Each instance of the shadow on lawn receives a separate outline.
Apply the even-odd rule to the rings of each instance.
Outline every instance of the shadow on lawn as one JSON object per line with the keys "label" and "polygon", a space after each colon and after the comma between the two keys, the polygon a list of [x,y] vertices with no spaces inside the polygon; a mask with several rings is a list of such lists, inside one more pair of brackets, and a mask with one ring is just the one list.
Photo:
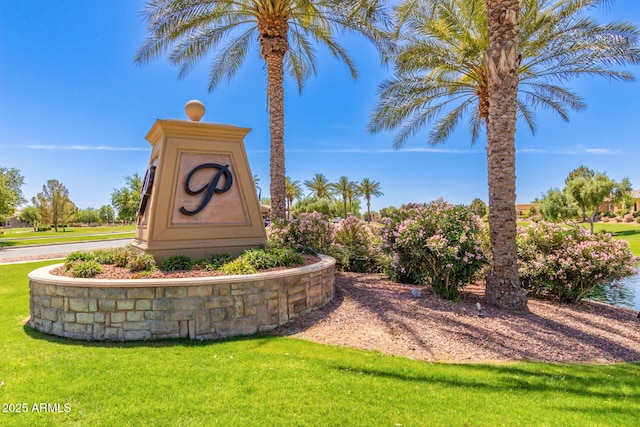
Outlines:
{"label": "shadow on lawn", "polygon": [[636,229],[638,230],[624,230],[611,232],[612,235],[615,236],[629,236],[640,235],[640,228]]}
{"label": "shadow on lawn", "polygon": [[[408,371],[409,373],[374,367],[359,368],[341,363],[332,363],[327,363],[329,369],[361,375],[371,376],[405,382],[412,382],[430,385],[434,387],[453,387],[467,390],[472,389],[488,392],[528,393],[533,392],[557,392],[583,397],[595,397],[607,399],[639,399],[638,386],[640,375],[640,364],[629,363],[614,365],[572,365],[556,365],[539,362],[527,363],[490,365],[484,364],[454,364],[437,365],[436,369]],[[616,412],[621,409],[617,407]]]}

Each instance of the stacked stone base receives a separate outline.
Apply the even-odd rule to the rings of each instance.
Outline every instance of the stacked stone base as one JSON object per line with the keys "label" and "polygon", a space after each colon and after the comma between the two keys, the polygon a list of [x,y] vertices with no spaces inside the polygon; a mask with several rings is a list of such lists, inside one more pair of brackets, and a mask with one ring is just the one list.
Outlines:
{"label": "stacked stone base", "polygon": [[222,276],[203,278],[116,280],[82,279],[54,276],[49,273],[55,266],[44,267],[30,273],[30,326],[47,334],[82,340],[95,340],[130,341],[174,338],[213,339],[252,334],[273,329],[310,310],[321,307],[333,299],[335,290],[335,259],[321,255],[321,262],[308,266],[273,272],[240,276]]}

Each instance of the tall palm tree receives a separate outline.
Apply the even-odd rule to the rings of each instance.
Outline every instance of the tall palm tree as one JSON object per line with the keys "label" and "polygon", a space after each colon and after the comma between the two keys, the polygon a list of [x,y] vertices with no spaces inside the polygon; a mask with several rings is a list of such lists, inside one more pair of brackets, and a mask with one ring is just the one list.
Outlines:
{"label": "tall palm tree", "polygon": [[518,0],[486,0],[488,29],[490,43],[484,57],[487,72],[488,94],[488,114],[486,118],[489,201],[489,230],[492,260],[486,276],[485,299],[489,304],[515,311],[528,312],[526,291],[520,286],[518,269],[516,240],[515,139],[520,58],[518,47],[518,39],[520,6]]}
{"label": "tall palm tree", "polygon": [[261,56],[266,66],[270,130],[270,192],[273,218],[285,219],[284,101],[283,83],[285,70],[296,80],[300,91],[308,78],[316,73],[314,42],[326,46],[333,55],[346,64],[354,78],[358,75],[351,57],[336,40],[337,31],[342,30],[363,35],[378,46],[383,46],[387,39],[377,25],[386,25],[386,15],[381,0],[322,0],[318,1],[270,0],[149,0],[143,16],[147,22],[149,37],[135,55],[135,63],[145,63],[160,56],[171,48],[168,58],[171,63],[180,67],[179,77],[184,77],[208,52],[213,54],[208,87],[211,92],[224,80],[230,80],[241,66],[252,43],[257,40]]}
{"label": "tall palm tree", "polygon": [[623,81],[633,81],[633,76],[617,66],[640,63],[637,27],[627,23],[599,24],[587,16],[587,10],[607,0],[455,0],[407,0],[396,9],[401,23],[398,27],[398,46],[391,56],[395,69],[395,76],[380,85],[379,100],[368,127],[371,132],[399,129],[393,145],[397,148],[429,122],[434,122],[427,141],[433,145],[445,142],[459,123],[466,117],[472,142],[476,141],[484,127],[487,134],[490,233],[493,263],[487,278],[486,298],[489,303],[517,311],[526,311],[526,297],[518,285],[516,256],[515,175],[515,118],[522,118],[535,133],[534,108],[550,109],[568,121],[568,110],[581,111],[586,107],[581,98],[564,86],[567,80],[580,76],[600,76]]}
{"label": "tall palm tree", "polygon": [[318,198],[325,198],[331,196],[331,188],[328,179],[321,173],[316,173],[313,179],[304,181],[304,185]]}
{"label": "tall palm tree", "polygon": [[337,182],[329,184],[329,187],[333,193],[337,195],[341,195],[343,200],[343,210],[344,214],[343,218],[347,218],[347,201],[351,195],[351,198],[357,189],[357,185],[355,182],[351,181],[345,176],[341,176]]}
{"label": "tall palm tree", "polygon": [[361,182],[358,187],[360,192],[365,198],[367,202],[367,217],[369,221],[371,221],[370,204],[370,200],[372,196],[377,197],[384,195],[381,191],[380,187],[380,183],[369,179],[370,178],[364,178]]}
{"label": "tall palm tree", "polygon": [[286,177],[285,180],[286,188],[287,212],[287,219],[290,219],[291,215],[291,209],[294,199],[300,199],[303,195],[301,186],[299,181],[292,181],[290,177]]}

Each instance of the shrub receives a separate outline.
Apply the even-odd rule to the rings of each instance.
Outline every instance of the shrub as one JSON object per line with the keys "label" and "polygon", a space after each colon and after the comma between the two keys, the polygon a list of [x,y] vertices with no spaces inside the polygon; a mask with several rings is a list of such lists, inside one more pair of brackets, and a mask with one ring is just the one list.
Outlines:
{"label": "shrub", "polygon": [[193,264],[191,259],[187,256],[183,255],[177,255],[165,259],[160,265],[160,269],[165,271],[169,271],[190,270]]}
{"label": "shrub", "polygon": [[242,258],[237,258],[222,265],[218,270],[224,273],[231,275],[253,274],[257,272],[251,265]]}
{"label": "shrub", "polygon": [[383,271],[384,258],[381,252],[381,241],[380,237],[374,230],[373,226],[359,218],[354,216],[350,216],[339,223],[334,230],[334,240],[335,246],[329,250],[329,254],[337,259],[338,263],[338,268],[346,271],[372,273]]}
{"label": "shrub", "polygon": [[207,271],[214,271],[219,269],[224,264],[229,262],[235,258],[227,253],[222,253],[220,254],[213,254],[207,259],[203,261],[203,269]]}
{"label": "shrub", "polygon": [[633,214],[626,214],[623,218],[624,222],[629,223],[634,222],[635,218],[634,218]]}
{"label": "shrub", "polygon": [[392,257],[387,273],[393,280],[418,284],[430,284],[438,294],[447,299],[456,299],[459,294],[459,289],[471,279],[474,273],[488,263],[483,244],[484,227],[480,218],[472,213],[469,208],[461,205],[455,206],[439,199],[428,204],[405,206],[390,218],[382,233],[382,249]]}
{"label": "shrub", "polygon": [[333,224],[328,220],[328,216],[315,212],[289,222],[274,222],[267,227],[267,233],[269,238],[270,244],[275,247],[289,247],[299,249],[308,252],[310,250],[314,252],[326,252],[331,246],[333,242]]}
{"label": "shrub", "polygon": [[557,298],[562,302],[571,303],[579,302],[586,294],[597,286],[634,274],[633,265],[635,258],[629,248],[628,241],[614,240],[612,235],[607,233],[592,233],[580,227],[569,228],[547,223],[540,223],[526,228],[518,227],[518,251],[520,282],[531,296],[549,296]]}
{"label": "shrub", "polygon": [[636,217],[636,222],[639,223],[640,223],[640,216]]}
{"label": "shrub", "polygon": [[73,277],[80,278],[90,278],[95,276],[103,272],[102,266],[98,262],[94,260],[88,260],[84,261],[77,261],[71,266],[71,270]]}
{"label": "shrub", "polygon": [[156,268],[156,263],[153,256],[150,254],[145,254],[140,253],[136,254],[133,254],[129,259],[127,266],[127,268],[133,272],[141,272],[143,271],[150,272]]}
{"label": "shrub", "polygon": [[113,256],[114,265],[118,267],[127,267],[129,260],[133,254],[131,247],[125,247],[115,248]]}
{"label": "shrub", "polygon": [[290,249],[280,248],[272,248],[268,249],[252,249],[245,251],[242,255],[243,260],[255,269],[259,270],[276,267],[298,265],[302,264],[304,261],[301,254]]}
{"label": "shrub", "polygon": [[66,257],[65,261],[69,262],[82,261],[86,261],[93,260],[96,256],[91,252],[79,251],[75,251],[71,253]]}
{"label": "shrub", "polygon": [[115,253],[116,253],[115,249],[107,249],[105,250],[97,250],[93,251],[93,255],[95,260],[101,264],[105,265],[106,264],[115,264]]}

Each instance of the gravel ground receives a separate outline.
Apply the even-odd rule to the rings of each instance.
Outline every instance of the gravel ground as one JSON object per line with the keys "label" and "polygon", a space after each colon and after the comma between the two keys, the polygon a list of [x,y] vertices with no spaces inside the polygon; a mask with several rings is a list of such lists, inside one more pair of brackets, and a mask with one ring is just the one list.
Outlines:
{"label": "gravel ground", "polygon": [[576,306],[564,305],[549,301],[529,300],[529,314],[515,314],[491,307],[482,307],[482,316],[478,315],[477,302],[482,303],[483,286],[478,284],[465,288],[459,302],[446,301],[423,289],[422,297],[416,298],[411,295],[412,286],[392,283],[382,275],[338,273],[336,283],[336,297],[330,304],[277,329],[276,334],[329,344],[352,347],[428,361],[459,363],[497,362],[524,360],[566,363],[612,363],[626,361],[640,361],[640,322],[635,311],[593,302],[584,302]]}

